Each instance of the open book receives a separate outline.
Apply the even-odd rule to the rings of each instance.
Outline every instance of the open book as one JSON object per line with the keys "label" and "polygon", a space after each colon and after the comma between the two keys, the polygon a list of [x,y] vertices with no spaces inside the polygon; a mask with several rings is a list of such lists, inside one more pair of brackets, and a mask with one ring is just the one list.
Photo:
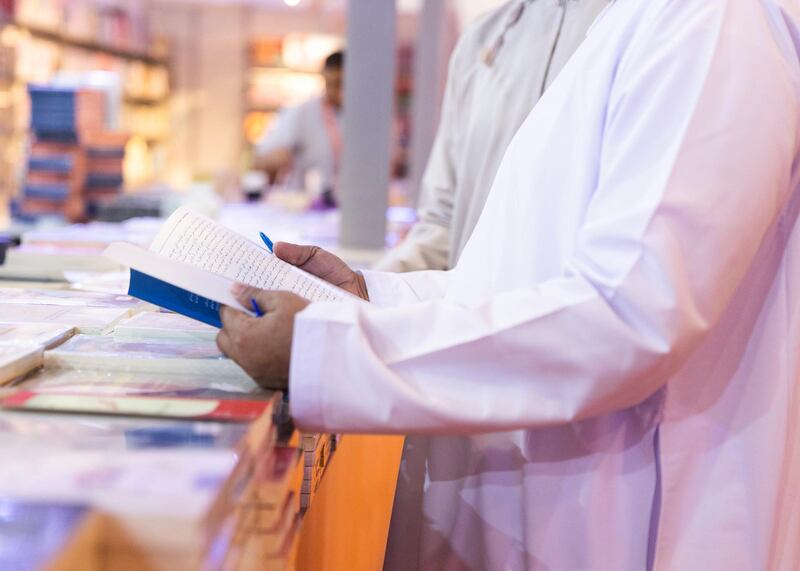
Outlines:
{"label": "open book", "polygon": [[263,289],[290,291],[311,301],[339,301],[358,298],[277,258],[266,249],[203,215],[184,207],[177,210],[166,222],[148,249],[127,243],[113,243],[105,251],[106,256],[131,268],[129,294],[216,327],[221,327],[219,312],[221,304],[235,307],[252,315],[252,308],[242,307],[230,292],[233,282],[240,282]]}

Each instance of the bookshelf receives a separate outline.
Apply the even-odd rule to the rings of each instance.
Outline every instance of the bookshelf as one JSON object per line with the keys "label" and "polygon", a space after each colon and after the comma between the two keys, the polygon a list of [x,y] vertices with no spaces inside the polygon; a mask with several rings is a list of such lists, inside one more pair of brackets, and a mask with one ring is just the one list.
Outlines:
{"label": "bookshelf", "polygon": [[[0,60],[0,76],[9,73],[13,76],[11,83],[0,86],[0,119],[8,136],[0,137],[0,183],[4,197],[18,195],[28,139],[27,134],[30,112],[26,86],[30,84],[48,84],[65,74],[77,77],[93,72],[106,72],[117,79],[118,89],[112,92],[108,116],[111,129],[129,133],[137,151],[125,162],[126,186],[136,186],[148,183],[159,175],[158,168],[163,162],[170,125],[170,63],[165,50],[151,48],[144,14],[136,12],[135,4],[130,10],[112,3],[62,2],[55,0],[17,0],[10,13],[0,10],[0,50],[11,50],[14,55],[9,64]],[[7,101],[8,109],[2,107]]]}
{"label": "bookshelf", "polygon": [[293,33],[281,36],[259,38],[251,42],[247,49],[247,67],[245,83],[243,87],[244,108],[243,131],[246,147],[250,154],[254,145],[266,132],[278,112],[284,107],[298,104],[323,92],[325,83],[320,71],[326,56],[342,47],[344,39],[338,35]]}
{"label": "bookshelf", "polygon": [[5,23],[27,33],[36,38],[55,43],[63,47],[74,48],[92,53],[101,53],[116,58],[132,61],[136,61],[155,66],[168,66],[168,59],[140,51],[126,49],[96,41],[78,38],[54,30],[50,30],[11,20]]}

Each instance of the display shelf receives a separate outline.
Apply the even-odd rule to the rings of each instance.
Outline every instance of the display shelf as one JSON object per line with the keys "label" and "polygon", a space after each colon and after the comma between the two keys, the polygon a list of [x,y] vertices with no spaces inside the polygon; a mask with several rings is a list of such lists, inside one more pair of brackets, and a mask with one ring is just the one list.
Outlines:
{"label": "display shelf", "polygon": [[64,46],[91,52],[102,53],[114,57],[131,61],[139,61],[149,65],[168,66],[168,58],[156,56],[139,51],[122,48],[105,44],[90,40],[72,37],[53,30],[46,29],[14,21],[9,24],[20,30],[27,32],[35,38],[60,44]]}
{"label": "display shelf", "polygon": [[155,107],[165,105],[169,103],[169,98],[167,97],[152,98],[144,97],[130,96],[126,95],[123,100],[125,104],[137,106]]}
{"label": "display shelf", "polygon": [[253,72],[268,72],[272,71],[281,72],[287,72],[295,74],[300,74],[316,76],[322,76],[321,72],[312,70],[293,67],[282,65],[252,65],[249,69]]}
{"label": "display shelf", "polygon": [[255,105],[251,104],[246,106],[246,111],[249,112],[275,113],[280,111],[282,108],[281,106],[269,105]]}

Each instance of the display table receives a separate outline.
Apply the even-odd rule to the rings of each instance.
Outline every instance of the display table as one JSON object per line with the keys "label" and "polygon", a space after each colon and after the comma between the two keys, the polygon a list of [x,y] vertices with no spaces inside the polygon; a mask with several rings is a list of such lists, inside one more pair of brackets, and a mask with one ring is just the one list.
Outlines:
{"label": "display table", "polygon": [[[68,518],[61,540],[45,553],[34,539],[30,549],[50,561],[63,563],[77,544],[83,569],[128,568],[135,557],[137,570],[170,571],[205,569],[275,570],[378,570],[383,564],[404,438],[347,434],[341,437],[292,433],[281,399],[260,390],[244,372],[222,356],[214,340],[217,331],[127,297],[127,272],[109,270],[100,253],[109,239],[147,244],[161,225],[159,220],[136,220],[124,223],[26,232],[26,246],[14,249],[1,268],[9,274],[0,283],[0,323],[6,324],[8,340],[24,345],[22,335],[41,336],[36,349],[15,349],[13,364],[21,369],[8,377],[7,394],[38,413],[0,410],[7,424],[2,449],[9,461],[0,485],[0,497],[12,501],[21,515],[34,514],[41,534],[26,533],[26,538],[44,536],[52,518]],[[267,204],[230,204],[217,214],[222,222],[253,240],[263,228],[275,239],[317,244],[335,250],[339,214],[332,212],[294,212]],[[155,419],[154,408],[198,406],[230,410],[263,405],[268,399],[276,410],[226,424],[186,413]],[[354,267],[369,266],[382,252],[336,251]],[[41,459],[49,459],[48,481],[29,481],[14,474],[34,474]],[[22,555],[13,545],[6,555],[16,562]],[[45,324],[59,328],[56,333],[38,331]],[[0,539],[11,538],[12,528],[0,533]]]}
{"label": "display table", "polygon": [[404,438],[396,436],[346,435],[342,439],[326,471],[314,500],[304,518],[297,557],[297,571],[374,571],[382,568]]}

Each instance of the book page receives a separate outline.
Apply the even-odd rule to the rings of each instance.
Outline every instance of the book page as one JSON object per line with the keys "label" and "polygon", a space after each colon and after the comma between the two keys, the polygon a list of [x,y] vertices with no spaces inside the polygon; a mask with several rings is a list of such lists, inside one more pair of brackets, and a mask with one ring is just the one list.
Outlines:
{"label": "book page", "polygon": [[206,217],[182,206],[169,218],[150,247],[151,251],[165,258],[211,272],[261,289],[290,291],[311,301],[335,301],[347,299],[350,295],[346,292],[281,260],[270,253],[266,249]]}

